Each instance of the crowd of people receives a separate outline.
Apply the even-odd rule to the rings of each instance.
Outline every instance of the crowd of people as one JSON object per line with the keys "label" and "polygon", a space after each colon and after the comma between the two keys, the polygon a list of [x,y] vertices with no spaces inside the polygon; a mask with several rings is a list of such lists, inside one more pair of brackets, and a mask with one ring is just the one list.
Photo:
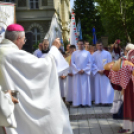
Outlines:
{"label": "crowd of people", "polygon": [[[91,106],[94,101],[96,105],[97,104],[101,104],[105,105],[112,104],[113,102],[114,95],[114,91],[108,78],[105,76],[103,67],[108,63],[114,60],[116,60],[120,58],[122,54],[119,45],[120,41],[118,40],[115,41],[114,45],[111,45],[112,49],[113,50],[108,52],[103,46],[101,41],[98,41],[96,46],[89,45],[88,41],[79,40],[77,44],[77,46],[68,44],[66,47],[66,51],[60,50],[66,60],[70,66],[68,71],[63,72],[59,77],[59,82],[61,93],[61,95],[64,101],[66,101],[70,103],[75,107],[79,107],[80,106],[82,107]],[[41,46],[41,42],[39,45],[39,49],[37,49],[33,54],[39,58],[45,57],[43,55],[48,53],[49,49],[49,41],[45,39],[44,40]]]}
{"label": "crowd of people", "polygon": [[[119,61],[123,59],[127,60],[127,55],[129,51],[134,49],[134,45],[132,44],[128,44],[123,51],[121,48],[119,39],[117,39],[114,43],[107,47],[104,47],[100,39],[95,46],[89,45],[88,41],[79,40],[77,44],[77,46],[68,44],[66,47],[66,51],[64,52],[60,49],[61,52],[68,63],[69,65],[69,70],[64,72],[63,73],[59,75],[59,83],[61,96],[63,100],[68,102],[74,106],[72,107],[89,107],[94,103],[97,105],[106,105],[113,104],[111,109],[110,111],[113,115],[114,120],[115,119],[122,119],[123,121],[123,126],[119,131],[119,133],[122,133],[127,132],[131,130],[133,132],[134,125],[133,124],[133,116],[132,112],[134,111],[132,107],[133,102],[129,103],[132,98],[129,98],[131,99],[126,101],[126,97],[129,94],[130,96],[130,91],[128,94],[128,91],[122,89],[121,85],[113,82],[112,81],[111,77],[115,79],[115,75],[112,74],[120,73],[118,72],[114,72],[110,71],[110,67],[108,74],[106,69],[105,71],[105,66],[109,66],[110,63],[114,64]],[[47,45],[48,47],[47,49],[42,42],[42,48],[35,51],[34,54],[35,55],[39,58],[43,57],[44,49],[47,53],[49,50],[49,45]],[[40,57],[38,57],[38,53],[42,53]],[[126,95],[123,94],[124,91],[127,91]],[[127,110],[129,107],[129,114]],[[49,44],[48,40],[46,44]],[[112,75],[114,75],[110,77],[111,73]],[[133,87],[132,82],[131,85]]]}
{"label": "crowd of people", "polygon": [[[52,44],[51,48],[48,40],[44,38],[43,43],[39,43],[39,48],[32,54],[26,52],[21,50],[26,41],[24,29],[21,25],[15,24],[7,26],[5,37],[1,43],[0,50],[0,69],[1,73],[0,78],[0,94],[1,98],[0,105],[0,133],[3,134],[24,134],[36,133],[45,134],[43,133],[52,134],[73,134],[70,124],[68,112],[62,100],[66,101],[73,105],[73,107],[89,107],[94,103],[97,105],[108,105],[113,103],[112,108],[110,111],[113,115],[114,119],[123,119],[123,126],[119,131],[119,133],[124,133],[130,131],[134,134],[134,88],[133,84],[134,80],[134,45],[129,43],[123,52],[120,46],[120,40],[118,39],[108,48],[103,46],[101,40],[97,40],[96,46],[89,45],[89,41],[78,40],[77,46],[68,44],[65,52],[60,48],[61,46],[60,39],[55,39]],[[13,96],[13,91],[16,91],[20,93],[19,100]],[[17,103],[15,110],[13,105]],[[16,118],[15,122],[14,114]]]}

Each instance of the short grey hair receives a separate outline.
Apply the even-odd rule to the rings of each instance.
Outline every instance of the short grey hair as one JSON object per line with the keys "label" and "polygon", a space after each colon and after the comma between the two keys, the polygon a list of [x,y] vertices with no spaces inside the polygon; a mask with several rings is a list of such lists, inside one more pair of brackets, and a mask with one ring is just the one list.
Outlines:
{"label": "short grey hair", "polygon": [[133,50],[134,50],[134,44],[128,43],[125,49],[128,51]]}
{"label": "short grey hair", "polygon": [[6,31],[5,34],[5,39],[10,39],[8,40],[15,41],[19,36],[21,38],[22,37],[26,34],[25,33],[24,31]]}

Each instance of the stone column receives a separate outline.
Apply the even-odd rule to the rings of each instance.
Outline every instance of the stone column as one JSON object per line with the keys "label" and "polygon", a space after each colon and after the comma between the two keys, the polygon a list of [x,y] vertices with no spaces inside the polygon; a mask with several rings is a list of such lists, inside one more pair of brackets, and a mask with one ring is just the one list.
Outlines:
{"label": "stone column", "polygon": [[64,41],[67,40],[68,40],[69,36],[69,31],[68,27],[69,21],[69,6],[67,0],[62,0],[62,23],[63,33],[63,37]]}

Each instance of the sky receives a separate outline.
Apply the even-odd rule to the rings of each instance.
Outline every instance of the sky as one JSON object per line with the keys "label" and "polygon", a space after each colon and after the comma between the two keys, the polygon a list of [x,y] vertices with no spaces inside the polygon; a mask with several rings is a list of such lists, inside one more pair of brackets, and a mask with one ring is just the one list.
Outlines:
{"label": "sky", "polygon": [[70,8],[72,9],[74,4],[74,0],[70,0]]}

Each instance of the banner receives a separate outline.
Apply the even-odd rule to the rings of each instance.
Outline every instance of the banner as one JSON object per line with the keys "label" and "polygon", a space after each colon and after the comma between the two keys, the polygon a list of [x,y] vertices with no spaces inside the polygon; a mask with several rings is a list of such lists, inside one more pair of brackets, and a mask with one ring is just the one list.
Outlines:
{"label": "banner", "polygon": [[95,27],[92,28],[93,38],[93,45],[96,45],[97,40]]}
{"label": "banner", "polygon": [[77,25],[78,38],[80,40],[82,40],[82,31],[80,18]]}
{"label": "banner", "polygon": [[75,45],[77,49],[77,43],[78,39],[77,35],[77,31],[75,19],[75,15],[72,11],[71,17],[71,21],[70,30],[70,43],[71,45]]}
{"label": "banner", "polygon": [[14,23],[14,4],[10,3],[2,2],[0,2],[0,43],[4,37],[6,28],[7,28],[7,26]]}
{"label": "banner", "polygon": [[62,37],[62,30],[59,24],[58,23],[56,16],[56,14],[54,14],[51,22],[51,26],[50,26],[49,30],[45,36],[44,40],[45,39],[48,39],[49,40],[50,48],[53,42],[56,38],[60,38],[62,44],[62,48],[64,51],[64,47]]}

